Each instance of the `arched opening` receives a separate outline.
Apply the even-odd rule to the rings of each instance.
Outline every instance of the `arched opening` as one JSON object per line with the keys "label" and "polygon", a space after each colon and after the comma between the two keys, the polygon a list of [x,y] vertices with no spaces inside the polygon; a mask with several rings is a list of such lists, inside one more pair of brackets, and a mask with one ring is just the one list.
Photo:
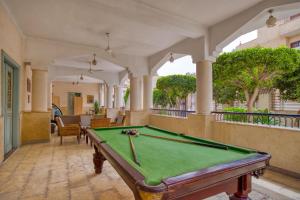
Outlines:
{"label": "arched opening", "polygon": [[102,97],[100,93],[101,90],[100,85],[104,83],[104,81],[99,79],[84,75],[74,75],[56,76],[52,81],[52,92],[51,97],[52,99],[52,103],[59,107],[64,114],[64,115],[68,115],[89,114],[95,110],[95,104],[98,104],[103,101]]}
{"label": "arched opening", "polygon": [[171,58],[166,62],[158,68],[156,72],[157,76],[154,76],[153,81],[153,106],[154,108],[174,110],[182,110],[195,111],[196,101],[196,97],[195,93],[196,89],[196,65],[194,64],[190,55],[185,55],[173,60]]}
{"label": "arched opening", "polygon": [[[288,114],[292,113],[296,114],[300,109],[300,104],[297,99],[297,87],[293,85],[300,85],[296,81],[297,77],[292,78],[291,75],[296,74],[293,68],[289,76],[288,69],[284,69],[285,73],[281,73],[275,66],[271,73],[276,74],[277,80],[274,78],[269,78],[269,84],[265,86],[261,80],[260,85],[264,85],[257,88],[257,95],[251,99],[251,93],[249,98],[245,92],[245,91],[250,89],[236,90],[235,96],[238,98],[231,100],[229,104],[225,103],[224,99],[233,97],[222,94],[218,97],[217,90],[214,90],[214,98],[220,98],[223,102],[222,106],[214,106],[215,110],[224,110],[227,106],[226,111],[234,111],[240,109],[246,111],[252,110],[255,112],[263,112],[282,113]],[[300,29],[294,25],[300,23],[300,19],[299,14],[287,15],[288,17],[278,20],[273,27],[267,27],[265,23],[264,26],[260,27],[255,30],[240,36],[223,48],[223,52],[232,52],[241,51],[245,52],[248,50],[258,47],[276,49],[282,47],[290,48],[299,49],[300,45]],[[265,77],[267,74],[264,69],[261,74],[265,73]],[[249,73],[243,75],[251,77]],[[289,80],[294,83],[289,85]],[[243,66],[238,70],[243,70]],[[221,90],[225,91],[226,87]]]}

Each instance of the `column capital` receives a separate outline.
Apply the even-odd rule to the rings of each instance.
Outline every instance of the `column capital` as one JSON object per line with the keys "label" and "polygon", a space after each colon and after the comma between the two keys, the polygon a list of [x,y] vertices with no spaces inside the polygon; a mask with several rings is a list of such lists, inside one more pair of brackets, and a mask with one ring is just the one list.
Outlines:
{"label": "column capital", "polygon": [[202,64],[206,63],[211,64],[215,62],[216,60],[216,59],[212,57],[211,59],[205,59],[197,61],[196,64]]}

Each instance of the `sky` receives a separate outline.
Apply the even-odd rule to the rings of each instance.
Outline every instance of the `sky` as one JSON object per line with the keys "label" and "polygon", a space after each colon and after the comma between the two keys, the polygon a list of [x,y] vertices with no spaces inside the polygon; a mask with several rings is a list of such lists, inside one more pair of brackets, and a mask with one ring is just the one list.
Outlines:
{"label": "sky", "polygon": [[[192,60],[191,56],[185,56],[175,60],[173,63],[167,62],[160,68],[157,72],[159,76],[164,76],[178,74],[195,73],[196,71],[196,66],[193,62],[192,64]],[[257,29],[253,31],[245,34],[239,37],[223,48],[223,52],[230,52],[234,50],[240,43],[243,44],[253,40],[257,38]]]}

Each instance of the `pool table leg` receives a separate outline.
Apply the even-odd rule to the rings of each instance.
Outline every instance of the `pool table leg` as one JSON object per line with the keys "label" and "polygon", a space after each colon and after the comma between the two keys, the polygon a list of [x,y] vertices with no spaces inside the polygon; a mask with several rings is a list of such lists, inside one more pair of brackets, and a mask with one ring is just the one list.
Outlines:
{"label": "pool table leg", "polygon": [[102,172],[103,164],[104,160],[105,162],[105,157],[101,154],[96,146],[94,146],[95,152],[93,155],[93,160],[95,172],[96,174],[100,174]]}
{"label": "pool table leg", "polygon": [[249,199],[248,195],[251,191],[251,175],[249,174],[242,176],[238,179],[238,191],[234,194],[231,197],[230,195],[230,200],[250,200],[250,197]]}

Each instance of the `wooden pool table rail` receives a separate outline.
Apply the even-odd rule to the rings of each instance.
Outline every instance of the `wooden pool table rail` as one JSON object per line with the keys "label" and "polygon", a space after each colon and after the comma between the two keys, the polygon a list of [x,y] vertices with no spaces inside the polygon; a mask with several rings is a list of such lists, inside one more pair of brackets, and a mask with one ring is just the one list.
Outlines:
{"label": "wooden pool table rail", "polygon": [[248,199],[248,195],[251,191],[251,175],[257,177],[263,174],[264,169],[268,166],[271,156],[262,152],[258,152],[258,154],[247,158],[207,168],[162,180],[161,184],[155,186],[147,185],[145,182],[145,177],[120,156],[107,144],[98,137],[95,134],[94,130],[88,129],[87,134],[94,146],[95,151],[94,158],[95,173],[101,173],[104,160],[108,160],[133,192],[136,200],[144,200],[147,193],[146,199],[190,199],[202,199],[223,192],[229,194],[231,199]]}

